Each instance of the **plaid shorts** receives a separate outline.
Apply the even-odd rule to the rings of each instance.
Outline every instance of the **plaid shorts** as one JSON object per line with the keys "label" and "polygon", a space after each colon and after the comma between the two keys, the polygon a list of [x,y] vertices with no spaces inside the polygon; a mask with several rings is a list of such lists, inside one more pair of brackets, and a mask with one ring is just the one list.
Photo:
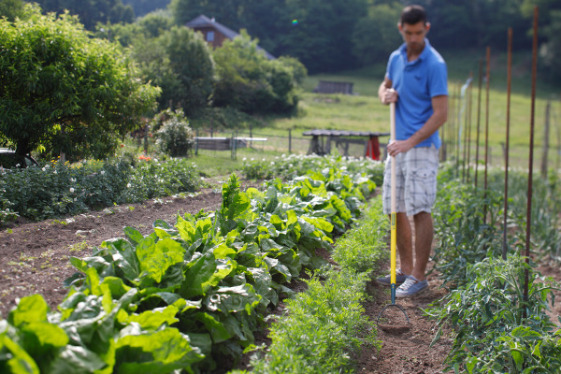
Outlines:
{"label": "plaid shorts", "polygon": [[[395,157],[396,167],[396,212],[406,212],[407,215],[412,216],[421,212],[426,212],[430,213],[436,199],[437,175],[439,160],[439,151],[433,146],[429,147],[417,147],[412,149],[405,153],[400,153]],[[391,214],[391,167],[392,157],[388,156],[385,165],[383,188],[383,210],[384,214]]]}

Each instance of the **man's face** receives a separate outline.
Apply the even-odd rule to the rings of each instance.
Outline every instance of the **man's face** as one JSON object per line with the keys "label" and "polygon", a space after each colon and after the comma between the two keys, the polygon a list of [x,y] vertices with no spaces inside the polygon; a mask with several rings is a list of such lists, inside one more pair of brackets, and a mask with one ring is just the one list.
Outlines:
{"label": "man's face", "polygon": [[415,24],[402,23],[404,24],[398,24],[399,31],[402,35],[407,47],[407,50],[409,53],[418,54],[423,50],[424,46],[424,39],[430,28],[430,23],[419,22]]}

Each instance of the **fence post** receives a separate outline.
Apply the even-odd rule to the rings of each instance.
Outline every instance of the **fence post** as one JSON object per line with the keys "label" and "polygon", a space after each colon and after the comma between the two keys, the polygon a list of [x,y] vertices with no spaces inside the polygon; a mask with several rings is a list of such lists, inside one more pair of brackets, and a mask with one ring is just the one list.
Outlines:
{"label": "fence post", "polygon": [[549,144],[550,122],[550,106],[551,104],[549,100],[546,105],[545,118],[544,140],[543,153],[541,167],[541,173],[542,177],[547,178],[548,170],[548,162]]}
{"label": "fence post", "polygon": [[288,134],[289,132],[288,138],[289,136],[288,143],[288,153],[291,154],[292,152],[292,144],[291,129],[288,129]]}

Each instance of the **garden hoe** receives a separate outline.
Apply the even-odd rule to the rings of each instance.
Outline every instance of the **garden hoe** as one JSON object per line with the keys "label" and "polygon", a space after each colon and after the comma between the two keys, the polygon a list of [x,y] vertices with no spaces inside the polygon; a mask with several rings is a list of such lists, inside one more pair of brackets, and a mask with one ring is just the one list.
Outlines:
{"label": "garden hoe", "polygon": [[[390,217],[391,233],[390,241],[391,255],[390,261],[391,263],[391,304],[386,305],[381,311],[378,317],[377,323],[380,328],[387,331],[389,330],[398,332],[403,330],[409,330],[410,321],[405,310],[395,302],[396,296],[396,225],[396,168],[395,157],[392,155],[391,166],[391,213]],[[391,124],[390,137],[390,143],[395,140],[395,104],[393,101],[390,105],[390,120]],[[396,308],[400,310],[405,317],[406,324],[400,323],[397,321],[390,321],[391,316],[388,310],[391,308]],[[398,316],[393,316],[393,318],[403,320]],[[385,323],[380,323],[381,318]]]}

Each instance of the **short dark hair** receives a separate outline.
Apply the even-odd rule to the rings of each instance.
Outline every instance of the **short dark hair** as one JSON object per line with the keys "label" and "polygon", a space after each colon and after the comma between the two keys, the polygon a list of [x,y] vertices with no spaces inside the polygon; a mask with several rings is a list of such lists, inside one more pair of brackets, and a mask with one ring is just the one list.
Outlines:
{"label": "short dark hair", "polygon": [[422,6],[418,5],[411,5],[404,8],[401,14],[400,21],[401,25],[405,24],[413,25],[419,22],[423,22],[425,25],[427,21],[426,11]]}

